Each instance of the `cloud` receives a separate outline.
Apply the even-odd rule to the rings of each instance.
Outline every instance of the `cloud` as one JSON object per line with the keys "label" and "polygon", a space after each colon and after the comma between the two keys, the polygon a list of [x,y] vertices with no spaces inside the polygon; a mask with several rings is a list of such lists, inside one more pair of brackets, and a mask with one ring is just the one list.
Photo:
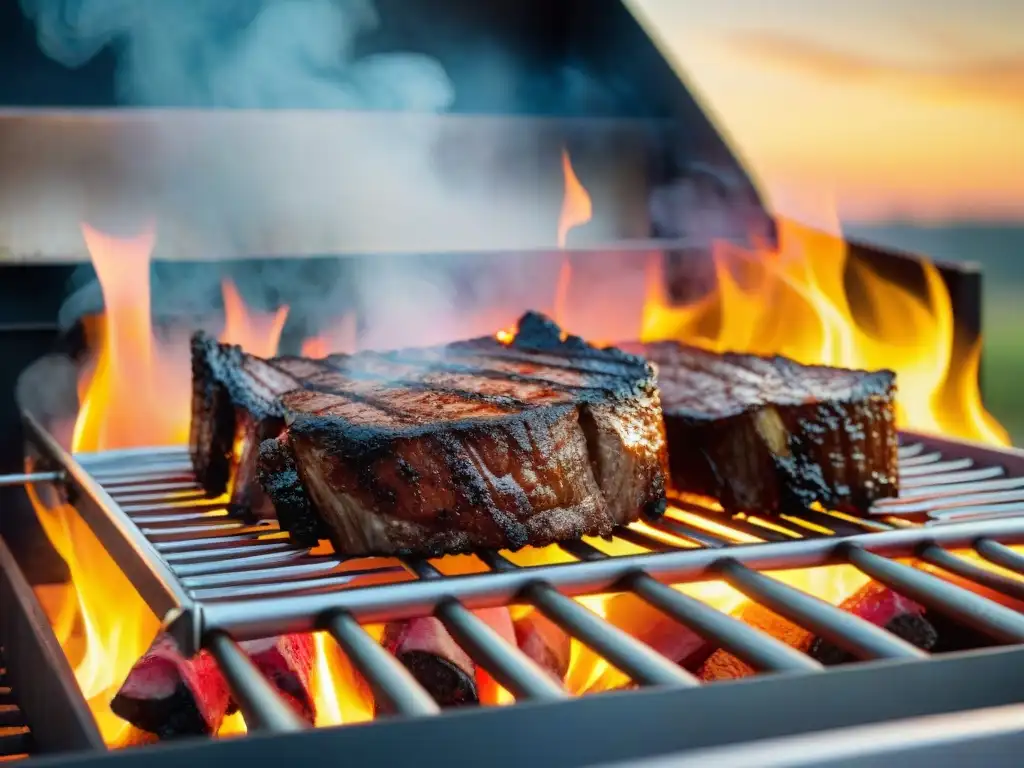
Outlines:
{"label": "cloud", "polygon": [[730,36],[727,41],[730,49],[766,65],[786,68],[824,79],[902,88],[916,94],[940,99],[959,98],[983,99],[1005,106],[1024,110],[1024,51],[1013,55],[958,57],[926,64],[914,64],[835,49],[806,39],[765,30],[741,32]]}

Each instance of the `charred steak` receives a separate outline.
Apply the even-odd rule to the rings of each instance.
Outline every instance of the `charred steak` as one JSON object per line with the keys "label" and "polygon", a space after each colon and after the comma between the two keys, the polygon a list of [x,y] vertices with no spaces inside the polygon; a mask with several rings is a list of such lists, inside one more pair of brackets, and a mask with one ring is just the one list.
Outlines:
{"label": "charred steak", "polygon": [[195,389],[191,447],[198,478],[208,491],[218,493],[232,485],[232,498],[255,499],[252,489],[240,493],[240,443],[260,443],[257,474],[283,528],[304,544],[326,535],[342,554],[445,554],[483,548],[539,546],[587,535],[604,535],[644,513],[654,516],[664,510],[664,431],[652,368],[642,359],[614,349],[600,350],[569,336],[545,318],[530,312],[521,319],[516,337],[507,345],[489,336],[440,347],[331,357],[323,361],[282,358],[264,361],[199,336],[192,345]]}
{"label": "charred steak", "polygon": [[786,358],[716,353],[667,341],[643,346],[642,354],[657,367],[669,449],[670,485],[674,490],[715,497],[728,512],[752,511],[773,513],[818,502],[833,509],[862,514],[875,500],[897,495],[897,433],[894,410],[895,376],[891,371],[870,372],[802,365]]}

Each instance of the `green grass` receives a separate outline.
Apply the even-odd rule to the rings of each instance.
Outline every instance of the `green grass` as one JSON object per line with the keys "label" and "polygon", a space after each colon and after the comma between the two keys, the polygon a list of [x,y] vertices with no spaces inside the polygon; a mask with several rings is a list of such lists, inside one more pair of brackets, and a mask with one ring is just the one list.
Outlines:
{"label": "green grass", "polygon": [[1010,432],[1015,445],[1024,445],[1024,345],[1021,338],[1022,292],[1013,290],[1014,286],[1002,292],[989,292],[985,299],[984,336],[981,379],[985,406]]}

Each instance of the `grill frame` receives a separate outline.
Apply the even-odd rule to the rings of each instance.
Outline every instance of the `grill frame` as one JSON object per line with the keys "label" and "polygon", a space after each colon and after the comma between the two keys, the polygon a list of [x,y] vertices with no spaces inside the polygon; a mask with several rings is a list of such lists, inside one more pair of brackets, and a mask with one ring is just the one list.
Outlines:
{"label": "grill frame", "polygon": [[[205,518],[188,509],[215,507],[182,485],[188,461],[185,449],[140,449],[70,456],[29,413],[24,414],[27,454],[35,474],[7,479],[9,485],[34,481],[60,487],[187,653],[204,646],[217,658],[252,730],[279,733],[304,729],[281,698],[251,666],[236,641],[288,632],[327,630],[360,670],[388,712],[408,717],[437,715],[438,709],[402,665],[373,641],[360,624],[435,614],[476,661],[522,701],[555,702],[569,697],[517,648],[506,643],[468,609],[527,601],[642,685],[692,688],[698,681],[656,662],[657,653],[569,598],[605,592],[630,591],[671,618],[709,638],[761,671],[819,677],[822,665],[777,640],[666,585],[721,578],[762,605],[843,647],[860,659],[906,664],[929,657],[886,631],[760,572],[847,563],[932,609],[939,609],[1002,643],[1024,644],[1024,615],[934,575],[890,559],[919,556],[970,580],[974,565],[946,550],[983,544],[1008,565],[1007,544],[1024,543],[1024,516],[919,525],[876,509],[876,518],[864,520],[813,513],[833,520],[835,536],[815,535],[802,527],[803,538],[793,539],[753,519],[728,521],[741,533],[755,531],[765,542],[742,544],[676,519],[661,530],[700,546],[690,549],[672,548],[647,534],[634,530],[629,539],[657,547],[650,554],[610,556],[584,541],[562,546],[580,562],[519,568],[497,552],[480,557],[492,571],[476,575],[445,577],[428,562],[406,558],[403,564],[416,580],[298,595],[219,600],[218,584],[241,576],[226,569],[239,548],[237,527],[211,527],[206,533],[228,546],[209,548],[210,539],[194,535]],[[1024,478],[1024,453],[910,434],[913,445],[900,451],[916,478],[926,477],[922,468],[934,462],[939,480],[964,474],[963,458]],[[155,504],[138,495],[147,466],[160,494],[184,491],[184,512],[169,513],[166,500]],[[273,541],[256,565],[297,575],[284,542]],[[992,574],[995,578],[983,586],[1014,595],[1021,582]],[[187,567],[183,579],[174,574],[172,562],[214,570],[203,578]],[[196,598],[196,590],[212,591],[214,598]],[[293,584],[311,584],[304,571]],[[338,577],[328,574],[325,582],[336,587]],[[920,482],[918,493],[936,493]]]}
{"label": "grill frame", "polygon": [[65,656],[36,597],[2,538],[0,539],[0,640],[7,665],[6,677],[25,720],[32,728],[30,752],[56,752],[105,749],[102,737]]}

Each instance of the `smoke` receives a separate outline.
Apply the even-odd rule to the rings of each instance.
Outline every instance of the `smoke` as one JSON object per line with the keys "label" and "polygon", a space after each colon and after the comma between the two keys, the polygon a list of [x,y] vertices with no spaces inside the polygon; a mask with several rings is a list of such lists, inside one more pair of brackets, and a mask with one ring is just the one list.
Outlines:
{"label": "smoke", "polygon": [[356,59],[354,53],[359,36],[374,29],[380,21],[370,0],[173,0],[153,2],[145,0],[22,0],[23,12],[35,23],[40,47],[48,56],[69,67],[81,67],[109,45],[117,51],[119,63],[116,85],[121,101],[136,106],[163,106],[274,109],[372,109],[440,111],[449,107],[455,95],[441,64],[425,56],[408,53],[392,53]]}
{"label": "smoke", "polygon": [[[47,244],[51,252],[81,252],[79,219],[103,229],[106,221],[156,219],[158,239],[153,284],[154,306],[197,316],[217,307],[221,277],[208,269],[161,269],[160,262],[274,255],[405,253],[530,248],[554,244],[561,193],[557,144],[488,118],[438,120],[429,113],[447,112],[455,100],[454,84],[438,61],[415,52],[360,54],[360,41],[382,23],[371,0],[20,0],[45,54],[68,67],[81,67],[107,49],[117,55],[116,90],[119,101],[131,107],[185,107],[185,111],[122,111],[112,119],[100,115],[54,121],[46,143],[26,134],[19,149],[9,142],[0,166],[24,170],[26,185],[14,172],[9,188],[22,191],[6,239]],[[503,259],[484,270],[450,269],[411,258],[374,258],[354,269],[310,268],[303,258],[229,271],[249,304],[265,309],[284,299],[293,307],[290,316],[316,326],[316,314],[340,316],[357,304],[364,340],[379,346],[427,343],[495,328],[466,327],[468,285],[476,302],[501,303],[508,312],[550,306],[557,268],[535,267],[528,273],[513,259]],[[472,72],[459,72],[461,87],[486,91],[491,105],[517,107],[522,99],[583,113],[609,96],[581,71],[567,66],[549,82],[536,79],[521,93],[507,87],[515,65],[501,49],[480,41]],[[78,283],[60,318],[64,324],[100,303],[98,285]]]}

